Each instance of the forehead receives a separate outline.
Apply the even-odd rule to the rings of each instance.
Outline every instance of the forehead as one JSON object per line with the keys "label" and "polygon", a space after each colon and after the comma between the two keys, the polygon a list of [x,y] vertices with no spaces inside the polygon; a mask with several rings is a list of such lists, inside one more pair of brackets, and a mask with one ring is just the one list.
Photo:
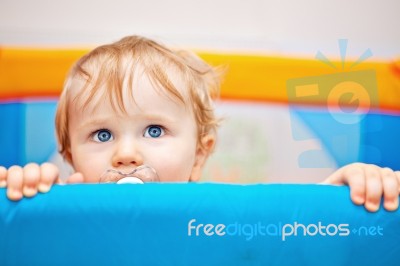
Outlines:
{"label": "forehead", "polygon": [[172,69],[168,68],[164,70],[167,75],[161,76],[166,79],[161,79],[150,74],[141,66],[137,66],[132,73],[128,73],[118,80],[114,78],[112,82],[103,78],[103,82],[96,79],[97,73],[93,73],[90,80],[86,79],[80,75],[76,75],[69,81],[68,90],[70,97],[70,106],[79,111],[85,110],[94,111],[102,106],[103,109],[105,103],[112,107],[113,111],[127,113],[132,106],[132,101],[138,108],[145,109],[152,105],[153,108],[164,108],[169,105],[187,109],[191,109],[191,107],[187,85],[182,76]]}
{"label": "forehead", "polygon": [[144,62],[139,62],[133,58],[129,59],[125,59],[120,62],[117,62],[111,67],[106,64],[87,63],[72,75],[68,81],[66,86],[69,102],[73,102],[74,105],[84,108],[91,106],[93,107],[101,101],[108,100],[114,108],[124,111],[126,100],[139,98],[141,89],[153,89],[161,96],[167,97],[172,101],[183,104],[187,107],[191,107],[189,91],[189,83],[181,69],[171,64],[162,65],[149,65]]}

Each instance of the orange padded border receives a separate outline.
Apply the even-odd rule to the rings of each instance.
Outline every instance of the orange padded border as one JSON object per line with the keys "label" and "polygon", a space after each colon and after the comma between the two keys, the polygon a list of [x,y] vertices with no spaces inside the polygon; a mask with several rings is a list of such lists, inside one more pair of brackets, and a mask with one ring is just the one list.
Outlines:
{"label": "orange padded border", "polygon": [[[242,100],[265,101],[284,103],[289,102],[286,90],[286,83],[288,79],[339,73],[341,68],[333,69],[314,59],[289,58],[260,55],[209,53],[200,52],[199,55],[211,64],[216,66],[221,65],[226,67],[226,72],[223,79],[221,94],[221,98]],[[88,51],[88,49],[29,49],[0,47],[0,99],[27,97],[58,96],[61,91],[64,80],[71,65],[80,57]],[[384,109],[400,111],[400,62],[380,62],[367,60],[354,68],[354,70],[375,70],[378,86],[379,107]],[[355,61],[345,63],[345,71]],[[335,65],[340,66],[340,62],[334,61]]]}
{"label": "orange padded border", "polygon": [[80,57],[88,51],[86,50],[28,49],[0,48],[0,99],[11,98],[46,96],[58,96],[61,92],[64,80],[72,64]]}

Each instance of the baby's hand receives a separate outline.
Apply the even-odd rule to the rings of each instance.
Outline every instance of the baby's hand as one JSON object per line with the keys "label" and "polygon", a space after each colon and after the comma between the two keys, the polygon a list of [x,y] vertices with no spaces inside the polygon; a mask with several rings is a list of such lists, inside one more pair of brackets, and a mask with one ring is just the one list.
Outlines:
{"label": "baby's hand", "polygon": [[393,211],[397,209],[399,205],[400,181],[400,171],[394,171],[389,168],[382,168],[375,165],[359,163],[353,163],[339,169],[326,179],[322,184],[349,185],[350,187],[350,195],[353,202],[358,205],[364,204],[367,210],[373,212],[377,211],[379,208],[382,195],[384,199],[384,208],[389,211]]}
{"label": "baby's hand", "polygon": [[40,165],[33,163],[28,163],[25,167],[15,166],[10,167],[8,170],[4,167],[0,167],[0,187],[7,187],[7,197],[12,200],[19,200],[24,197],[33,197],[39,192],[45,193],[49,191],[51,187],[56,181],[59,175],[59,171],[57,167],[50,163],[44,163]]}
{"label": "baby's hand", "polygon": [[[57,182],[60,183],[59,178],[59,169],[54,164],[48,163],[44,163],[39,166],[37,163],[28,163],[25,167],[13,166],[8,169],[0,166],[0,187],[7,187],[7,197],[11,200],[17,201],[24,197],[33,197],[39,192],[44,193],[48,192],[53,184]],[[80,174],[74,174],[67,180],[72,182],[67,183],[77,182],[82,179]]]}

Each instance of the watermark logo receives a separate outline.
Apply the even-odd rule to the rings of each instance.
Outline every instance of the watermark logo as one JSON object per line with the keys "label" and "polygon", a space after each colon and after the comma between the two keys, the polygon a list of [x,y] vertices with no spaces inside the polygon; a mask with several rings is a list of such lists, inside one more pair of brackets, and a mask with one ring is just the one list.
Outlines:
{"label": "watermark logo", "polygon": [[294,237],[313,237],[317,236],[328,237],[346,237],[354,235],[355,236],[383,236],[383,228],[379,226],[368,226],[352,227],[347,223],[333,224],[335,223],[325,224],[321,221],[305,224],[296,221],[292,223],[268,223],[268,224],[260,222],[254,223],[240,223],[236,222],[227,224],[223,223],[214,224],[210,223],[203,223],[199,222],[195,219],[191,219],[188,223],[187,228],[187,235],[190,237],[198,237],[202,236],[209,237],[221,237],[236,236],[243,237],[247,242],[257,237],[279,237],[283,242]]}
{"label": "watermark logo", "polygon": [[[321,140],[322,144],[320,149],[307,150],[301,153],[298,158],[299,166],[303,168],[317,168],[334,167],[323,160],[327,151],[338,159],[345,158],[338,164],[345,164],[358,160],[359,152],[361,123],[368,113],[379,105],[377,83],[375,70],[354,70],[354,68],[373,55],[369,48],[350,66],[346,69],[347,40],[339,40],[339,47],[341,59],[341,70],[322,53],[318,51],[315,58],[333,68],[336,73],[316,76],[296,78],[287,81],[287,87],[288,99],[291,111],[292,131],[293,138],[297,141],[306,141],[317,137]],[[310,111],[309,107],[317,105],[322,112],[318,116],[314,111]],[[310,127],[311,131],[304,130],[304,123]],[[299,124],[299,120],[305,122]],[[304,109],[304,105],[309,106]]]}

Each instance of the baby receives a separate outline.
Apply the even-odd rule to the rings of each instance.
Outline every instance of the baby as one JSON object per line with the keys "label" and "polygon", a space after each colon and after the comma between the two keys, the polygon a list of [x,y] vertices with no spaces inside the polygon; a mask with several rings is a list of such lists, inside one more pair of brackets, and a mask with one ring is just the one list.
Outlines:
{"label": "baby", "polygon": [[[67,78],[58,106],[56,117],[56,128],[60,152],[73,167],[76,172],[67,178],[66,183],[94,183],[111,181],[103,176],[109,171],[114,172],[128,173],[139,167],[155,170],[158,182],[179,182],[198,181],[207,158],[212,152],[215,144],[218,121],[214,114],[213,101],[219,94],[219,76],[216,70],[191,53],[171,50],[151,40],[136,36],[130,36],[111,44],[98,47],[80,59],[72,68]],[[369,211],[377,211],[383,194],[385,210],[397,210],[400,182],[400,173],[387,168],[381,168],[377,166],[355,163],[339,169],[322,183],[326,184],[349,185],[351,189],[351,198],[355,204],[364,204]],[[23,167],[13,166],[8,169],[0,166],[0,187],[7,187],[8,199],[15,200],[36,195],[38,191],[43,193],[48,192],[54,182],[60,182],[58,167],[49,163],[39,165],[32,163]]]}

